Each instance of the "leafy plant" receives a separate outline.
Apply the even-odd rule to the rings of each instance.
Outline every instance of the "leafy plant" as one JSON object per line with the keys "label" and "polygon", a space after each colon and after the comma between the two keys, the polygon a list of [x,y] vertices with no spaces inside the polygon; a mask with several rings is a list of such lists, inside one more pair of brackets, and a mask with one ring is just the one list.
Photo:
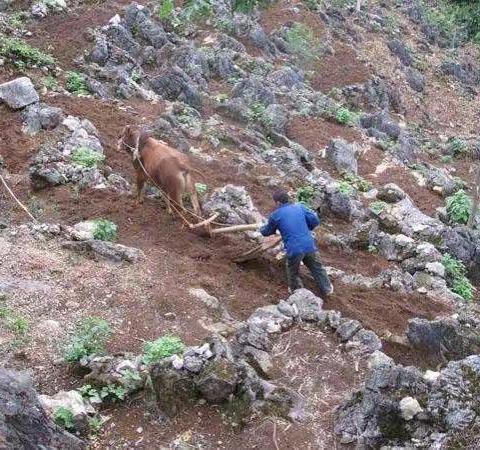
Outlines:
{"label": "leafy plant", "polygon": [[174,0],[162,0],[160,4],[158,10],[158,15],[161,20],[165,21],[169,21],[173,15],[174,13],[175,5]]}
{"label": "leafy plant", "polygon": [[350,172],[343,172],[342,175],[343,180],[361,192],[367,192],[372,189],[372,184],[360,176],[354,174]]}
{"label": "leafy plant", "polygon": [[382,201],[375,201],[370,204],[370,208],[373,213],[374,211],[374,214],[378,215],[382,212],[386,210],[388,206],[387,203],[386,203]]}
{"label": "leafy plant", "polygon": [[140,71],[134,70],[133,70],[130,76],[130,79],[135,82],[138,83],[140,82],[142,77]]}
{"label": "leafy plant", "polygon": [[156,340],[152,342],[146,342],[144,347],[143,360],[145,364],[151,364],[159,361],[164,358],[165,358],[178,354],[182,353],[185,347],[183,343],[180,338],[175,336],[165,335]]}
{"label": "leafy plant", "polygon": [[215,96],[215,98],[216,102],[222,104],[227,102],[229,98],[228,94],[222,93],[221,93]]}
{"label": "leafy plant", "polygon": [[303,2],[308,9],[312,11],[316,11],[318,9],[319,5],[318,0],[303,0]]}
{"label": "leafy plant", "polygon": [[370,244],[369,243],[367,250],[369,253],[376,254],[378,253],[378,249],[377,246]]}
{"label": "leafy plant", "polygon": [[319,44],[317,39],[314,35],[312,31],[307,25],[299,23],[295,23],[287,30],[285,38],[290,52],[295,54],[304,59],[318,58],[319,48]]}
{"label": "leafy plant", "polygon": [[470,302],[473,298],[473,294],[475,289],[466,276],[467,271],[465,266],[462,262],[448,254],[445,254],[442,260],[442,263],[445,269],[446,279],[447,283],[454,293],[456,293],[466,300]]}
{"label": "leafy plant", "polygon": [[89,89],[88,89],[85,77],[81,74],[77,72],[71,71],[73,72],[68,72],[66,80],[66,87],[67,91],[76,95],[89,95]]}
{"label": "leafy plant", "polygon": [[448,216],[451,221],[457,223],[463,224],[467,224],[469,219],[472,206],[472,200],[470,196],[467,195],[463,189],[461,189],[451,196],[447,197],[446,202],[446,207]]}
{"label": "leafy plant", "polygon": [[54,415],[54,422],[59,426],[67,430],[74,430],[75,426],[74,421],[74,417],[73,412],[69,409],[65,407],[60,407],[55,410]]}
{"label": "leafy plant", "polygon": [[208,188],[206,184],[202,183],[195,183],[195,188],[198,194],[200,195],[204,195],[207,191]]}
{"label": "leafy plant", "polygon": [[70,363],[74,363],[86,356],[94,354],[103,354],[106,352],[105,345],[110,336],[112,331],[108,323],[104,320],[97,317],[88,317],[81,321],[76,328],[75,334],[71,337],[70,341],[65,350],[64,359]]}
{"label": "leafy plant", "polygon": [[254,102],[250,104],[248,113],[247,113],[249,122],[250,121],[258,121],[262,119],[265,113],[266,109],[265,105],[263,103],[259,102]]}
{"label": "leafy plant", "polygon": [[16,28],[20,28],[24,25],[24,21],[26,17],[24,12],[18,12],[11,14],[8,18],[8,22],[11,27]]}
{"label": "leafy plant", "polygon": [[21,316],[17,316],[11,319],[8,323],[8,327],[14,332],[17,337],[24,337],[28,334],[29,328],[29,323],[27,319]]}
{"label": "leafy plant", "polygon": [[311,209],[313,205],[312,205],[315,194],[314,188],[311,186],[303,186],[299,188],[298,187],[296,194],[296,198],[298,202]]}
{"label": "leafy plant", "polygon": [[19,68],[30,67],[34,66],[45,67],[53,66],[55,62],[52,56],[43,52],[37,48],[31,46],[21,39],[2,36],[0,33],[0,56],[10,60]]}
{"label": "leafy plant", "polygon": [[93,234],[94,239],[105,241],[113,241],[117,239],[118,232],[118,228],[116,224],[109,220],[103,218],[94,220],[96,226],[95,230]]}
{"label": "leafy plant", "polygon": [[71,161],[75,164],[82,167],[88,168],[92,168],[103,162],[106,156],[87,147],[79,147],[73,151],[71,157]]}
{"label": "leafy plant", "polygon": [[95,434],[99,432],[101,429],[103,425],[103,421],[101,417],[97,416],[93,416],[95,417],[89,418],[88,422],[89,426],[91,432]]}
{"label": "leafy plant", "polygon": [[234,0],[233,7],[233,11],[237,12],[248,13],[252,11],[256,7],[264,5],[267,2],[264,0]]}
{"label": "leafy plant", "polygon": [[119,385],[112,384],[108,384],[100,389],[100,398],[103,400],[109,400],[115,402],[119,400],[124,400],[126,395],[126,391],[124,387]]}
{"label": "leafy plant", "polygon": [[345,195],[349,196],[353,194],[354,193],[354,189],[351,184],[350,184],[346,181],[341,181],[339,182],[338,183],[338,191]]}
{"label": "leafy plant", "polygon": [[86,384],[79,388],[78,390],[82,396],[84,398],[88,399],[90,402],[95,403],[101,403],[101,399],[98,390],[90,384]]}
{"label": "leafy plant", "polygon": [[358,114],[355,113],[344,107],[341,107],[337,109],[335,114],[335,118],[337,122],[343,125],[352,125],[358,122]]}
{"label": "leafy plant", "polygon": [[452,152],[454,156],[460,156],[465,154],[468,150],[468,145],[466,141],[457,137],[453,137],[455,138],[450,139],[448,143],[449,150]]}
{"label": "leafy plant", "polygon": [[58,80],[54,77],[55,76],[49,75],[42,79],[44,87],[50,90],[53,90],[57,88],[59,83],[58,84]]}

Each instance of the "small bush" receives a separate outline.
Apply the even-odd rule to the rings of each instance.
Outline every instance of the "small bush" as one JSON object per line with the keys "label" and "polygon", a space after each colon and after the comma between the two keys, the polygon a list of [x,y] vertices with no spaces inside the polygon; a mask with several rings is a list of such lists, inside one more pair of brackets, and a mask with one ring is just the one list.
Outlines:
{"label": "small bush", "polygon": [[382,212],[386,210],[388,206],[387,203],[386,203],[382,201],[375,201],[370,204],[370,210],[375,213],[374,214],[378,215]]}
{"label": "small bush", "polygon": [[253,122],[256,121],[261,121],[263,118],[265,114],[266,108],[264,104],[259,102],[255,102],[251,104],[250,105],[248,113],[248,120]]}
{"label": "small bush", "polygon": [[118,232],[118,228],[116,224],[106,219],[96,219],[95,221],[96,227],[94,233],[93,232],[94,239],[105,241],[113,241],[117,239]]}
{"label": "small bush", "polygon": [[356,189],[361,192],[367,192],[372,189],[372,184],[360,176],[354,174],[350,172],[343,172],[342,177],[344,181],[348,183]]}
{"label": "small bush", "polygon": [[183,343],[179,337],[166,335],[152,342],[146,342],[144,347],[143,360],[145,364],[151,364],[159,361],[164,358],[165,358],[178,354],[182,353],[185,347]]}
{"label": "small bush", "polygon": [[338,182],[338,190],[343,194],[348,196],[352,195],[355,191],[352,185],[350,184],[346,181],[342,181]]}
{"label": "small bush", "polygon": [[86,356],[94,354],[103,354],[106,352],[105,345],[110,336],[112,331],[108,323],[104,320],[97,317],[90,317],[82,320],[77,327],[75,332],[66,348],[64,357],[67,362],[74,363]]}
{"label": "small bush", "polygon": [[57,88],[59,83],[58,84],[58,80],[53,76],[50,75],[44,78],[43,79],[43,85],[49,90],[53,90]]}
{"label": "small bush", "polygon": [[103,162],[106,156],[87,147],[79,147],[73,151],[71,157],[71,161],[75,164],[82,167],[88,168],[92,168]]}
{"label": "small bush", "polygon": [[71,431],[75,428],[73,412],[69,409],[64,407],[60,407],[55,410],[54,415],[54,422],[59,426],[67,430]]}
{"label": "small bush", "polygon": [[68,72],[66,82],[66,87],[67,91],[76,95],[87,95],[90,93],[87,86],[85,78],[83,75],[77,72]]}
{"label": "small bush", "polygon": [[161,0],[158,10],[158,15],[160,19],[161,20],[165,21],[169,21],[172,17],[174,13],[175,5],[175,4],[174,0],[163,0],[162,2]]}
{"label": "small bush", "polygon": [[95,416],[91,418],[90,417],[88,421],[89,427],[91,432],[95,434],[99,432],[101,429],[103,425],[103,421],[100,416]]}
{"label": "small bush", "polygon": [[446,202],[447,213],[450,220],[455,223],[466,224],[469,219],[472,207],[472,199],[467,195],[463,189],[461,189],[451,196],[447,197]]}
{"label": "small bush", "polygon": [[43,52],[37,48],[31,46],[22,40],[20,39],[7,37],[0,35],[0,56],[4,57],[12,61],[14,65],[20,68],[30,67],[34,66],[45,67],[53,66],[55,62],[52,56]]}
{"label": "small bush", "polygon": [[355,113],[344,107],[339,107],[341,108],[338,108],[335,114],[335,119],[339,124],[346,125],[352,125],[358,122],[358,114]]}
{"label": "small bush", "polygon": [[200,183],[195,183],[195,187],[196,191],[199,195],[204,195],[207,191],[208,188],[206,184]]}
{"label": "small bush", "polygon": [[311,29],[306,25],[299,23],[295,23],[286,31],[286,41],[290,52],[304,59],[318,58],[319,48],[319,44]]}
{"label": "small bush", "polygon": [[108,385],[101,388],[100,393],[100,398],[103,400],[109,400],[113,402],[120,400],[125,400],[126,392],[125,388],[119,385],[112,384],[108,384]]}
{"label": "small bush", "polygon": [[24,338],[28,333],[29,331],[29,323],[27,319],[21,316],[17,316],[8,321],[8,328],[18,337]]}
{"label": "small bush", "polygon": [[296,200],[300,203],[309,208],[313,208],[313,201],[315,194],[314,188],[311,186],[303,186],[298,189],[296,195]]}
{"label": "small bush", "polygon": [[459,295],[467,301],[471,301],[473,298],[474,288],[466,276],[467,271],[465,265],[460,261],[448,254],[445,254],[442,260],[442,263],[445,268],[446,282],[453,292]]}
{"label": "small bush", "polygon": [[468,146],[467,142],[462,139],[455,137],[450,140],[449,139],[448,145],[449,151],[453,153],[453,155],[457,157],[466,154],[468,151]]}
{"label": "small bush", "polygon": [[255,8],[263,5],[267,3],[266,2],[265,0],[234,0],[233,7],[233,11],[238,12],[247,13],[251,12]]}
{"label": "small bush", "polygon": [[101,403],[101,400],[100,395],[96,388],[89,384],[86,384],[79,388],[78,390],[82,396],[84,398],[88,400],[93,403]]}

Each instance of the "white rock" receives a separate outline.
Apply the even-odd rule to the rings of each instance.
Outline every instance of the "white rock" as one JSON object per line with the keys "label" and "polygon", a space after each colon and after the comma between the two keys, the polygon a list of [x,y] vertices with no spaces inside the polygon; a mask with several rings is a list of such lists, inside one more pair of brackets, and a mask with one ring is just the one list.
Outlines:
{"label": "white rock", "polygon": [[20,109],[39,101],[39,97],[31,80],[27,77],[21,77],[2,84],[0,84],[0,100],[6,103],[11,109]]}
{"label": "white rock", "polygon": [[445,268],[441,262],[430,262],[425,265],[425,270],[431,274],[434,275],[444,278],[445,276]]}
{"label": "white rock", "polygon": [[392,358],[389,357],[384,353],[378,350],[371,354],[369,358],[368,363],[368,368],[371,369],[382,366],[393,366],[394,362]]}
{"label": "white rock", "polygon": [[402,417],[407,421],[411,420],[419,413],[423,411],[423,410],[416,399],[412,397],[406,397],[401,400],[399,404],[401,412]]}
{"label": "white rock", "polygon": [[181,370],[183,367],[184,363],[183,358],[179,357],[178,355],[174,355],[171,360],[173,367],[177,370]]}
{"label": "white rock", "polygon": [[70,233],[73,239],[78,240],[89,240],[94,239],[94,234],[98,225],[93,221],[84,221],[76,224],[68,230]]}
{"label": "white rock", "polygon": [[427,370],[423,376],[424,380],[430,383],[432,383],[436,381],[440,375],[440,372],[433,371],[429,370]]}
{"label": "white rock", "polygon": [[46,411],[51,415],[60,407],[68,408],[72,413],[74,417],[95,414],[95,410],[90,403],[85,400],[79,392],[75,390],[69,391],[60,391],[53,396],[39,395],[39,398]]}
{"label": "white rock", "polygon": [[121,18],[117,13],[116,15],[112,17],[109,21],[110,24],[115,25],[119,25],[121,22]]}
{"label": "white rock", "polygon": [[194,297],[201,301],[207,306],[211,308],[215,309],[219,308],[220,304],[219,300],[209,294],[204,289],[200,288],[190,288],[189,293]]}

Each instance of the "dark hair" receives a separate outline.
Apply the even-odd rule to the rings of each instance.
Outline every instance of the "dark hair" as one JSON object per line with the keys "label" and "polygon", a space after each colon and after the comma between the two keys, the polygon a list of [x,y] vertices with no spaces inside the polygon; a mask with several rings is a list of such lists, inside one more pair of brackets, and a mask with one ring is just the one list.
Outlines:
{"label": "dark hair", "polygon": [[288,203],[290,202],[290,198],[287,192],[281,189],[279,189],[275,191],[274,192],[272,196],[272,197],[275,202],[282,204]]}

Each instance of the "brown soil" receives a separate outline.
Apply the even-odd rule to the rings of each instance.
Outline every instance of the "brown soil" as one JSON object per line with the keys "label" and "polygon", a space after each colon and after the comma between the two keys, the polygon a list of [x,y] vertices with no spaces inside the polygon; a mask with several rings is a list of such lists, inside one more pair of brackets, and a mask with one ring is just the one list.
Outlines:
{"label": "brown soil", "polygon": [[314,77],[311,81],[311,85],[315,89],[323,92],[327,92],[336,87],[340,88],[346,86],[363,83],[371,79],[372,75],[370,71],[364,63],[360,61],[356,52],[352,48],[345,44],[341,43],[337,43],[334,48],[335,52],[334,55],[321,58],[320,62],[316,64]]}
{"label": "brown soil", "polygon": [[427,215],[434,216],[436,208],[444,205],[444,201],[441,196],[424,186],[420,186],[415,178],[405,167],[399,166],[393,166],[378,174],[374,174],[367,177],[372,182],[379,186],[389,183],[393,183],[398,185],[402,189],[409,195],[416,206]]}

